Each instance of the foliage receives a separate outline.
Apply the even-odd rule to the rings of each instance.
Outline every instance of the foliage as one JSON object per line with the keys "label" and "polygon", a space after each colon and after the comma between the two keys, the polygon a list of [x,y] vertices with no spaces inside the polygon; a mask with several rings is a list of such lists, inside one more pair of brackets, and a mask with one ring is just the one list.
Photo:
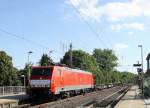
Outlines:
{"label": "foliage", "polygon": [[7,85],[11,85],[9,86],[14,85],[19,85],[20,83],[18,79],[18,70],[17,69],[13,67],[12,58],[5,53],[4,51],[0,51],[0,86]]}
{"label": "foliage", "polygon": [[[94,80],[95,84],[99,84],[116,83],[123,83],[128,82],[126,83],[133,82],[135,75],[131,73],[127,72],[120,72],[114,69],[117,65],[117,58],[115,54],[114,54],[112,50],[107,49],[101,50],[103,49],[94,49],[93,54],[94,55],[91,55],[88,53],[84,51],[80,50],[73,50],[72,53],[73,60],[72,58],[73,64],[73,68],[77,68],[77,67],[83,70],[86,70],[93,73],[94,77]],[[64,56],[61,60],[61,63],[66,64],[69,68],[70,64],[70,51],[67,51]]]}
{"label": "foliage", "polygon": [[[89,54],[81,50],[74,50],[73,49],[72,54],[73,68],[78,68],[89,71],[97,71],[98,69],[98,67],[96,66],[98,66],[96,61],[94,57],[93,57]],[[69,68],[70,64],[70,51],[69,51],[67,52],[66,52],[63,58],[62,60],[61,58],[61,63],[64,64],[66,64]]]}
{"label": "foliage", "polygon": [[133,82],[134,83],[135,82],[135,78],[138,76],[130,72],[124,71],[125,72],[120,72],[119,75],[119,81],[122,83],[129,83]]}
{"label": "foliage", "polygon": [[39,62],[39,65],[42,66],[48,66],[52,64],[53,64],[53,62],[51,58],[50,57],[49,58],[47,54],[43,54]]}
{"label": "foliage", "polygon": [[[94,49],[93,54],[93,55],[90,54],[82,50],[74,50],[72,51],[73,67],[70,68],[79,68],[93,73],[94,79],[94,83],[97,84],[118,83],[129,83],[134,82],[134,79],[138,76],[129,72],[120,72],[115,69],[115,68],[117,65],[117,58],[113,51],[108,49]],[[21,82],[23,86],[23,78],[20,77],[23,75],[25,75],[26,79],[26,85],[27,83],[28,73],[29,69],[31,70],[32,63],[26,64],[24,68],[19,71],[15,68],[13,67],[12,58],[5,53],[4,51],[0,51],[0,86],[5,85],[21,85]],[[39,65],[42,66],[48,66],[52,64],[53,64],[53,62],[51,58],[46,54],[43,54],[40,60]],[[59,61],[63,64],[66,64],[66,66],[70,67],[70,51],[69,51],[67,52],[66,52],[62,59]]]}
{"label": "foliage", "polygon": [[25,76],[26,86],[28,83],[28,74],[30,70],[31,72],[31,68],[33,64],[32,63],[29,63],[25,64],[25,66],[23,70],[22,68],[19,72],[20,82],[21,80],[22,86],[24,84],[24,80],[22,76],[23,74]]}
{"label": "foliage", "polygon": [[114,71],[114,67],[118,66],[117,65],[117,58],[115,54],[114,54],[112,50],[106,49],[101,50],[103,49],[95,49],[94,48],[93,55],[97,62],[100,70],[102,71],[103,76],[105,76],[103,80],[105,80],[102,82],[107,83],[111,83],[115,81],[114,75],[116,75],[112,72]]}
{"label": "foliage", "polygon": [[24,69],[21,69],[19,72],[20,77],[22,75],[24,75],[26,77],[28,77],[29,68],[31,71],[31,67],[34,65],[32,63],[28,63],[26,64],[25,65]]}
{"label": "foliage", "polygon": [[95,57],[100,69],[106,71],[112,71],[113,70],[116,65],[117,67],[117,58],[115,54],[114,54],[112,50],[107,49],[101,50],[103,49],[94,49],[93,54],[94,58]]}

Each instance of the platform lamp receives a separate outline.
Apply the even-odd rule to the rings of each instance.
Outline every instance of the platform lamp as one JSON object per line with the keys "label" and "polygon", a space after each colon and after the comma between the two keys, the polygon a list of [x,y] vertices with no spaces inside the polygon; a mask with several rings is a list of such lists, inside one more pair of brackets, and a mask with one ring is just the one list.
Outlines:
{"label": "platform lamp", "polygon": [[[29,59],[30,55],[34,52],[30,51],[28,53],[28,82],[30,78],[30,62],[29,64],[30,60],[29,62],[30,57]],[[29,82],[28,83],[29,85]]]}
{"label": "platform lamp", "polygon": [[142,74],[141,73],[142,77],[141,75],[142,81],[141,80],[142,83],[142,95],[143,93],[143,71],[144,73],[143,66],[143,46],[142,45],[138,45],[138,46],[141,50],[141,62]]}
{"label": "platform lamp", "polygon": [[21,78],[22,76],[24,80],[23,81],[24,88],[26,86],[25,79],[25,75],[21,75]]}
{"label": "platform lamp", "polygon": [[138,45],[138,46],[141,50],[141,61],[142,71],[143,73],[143,46],[142,45]]}

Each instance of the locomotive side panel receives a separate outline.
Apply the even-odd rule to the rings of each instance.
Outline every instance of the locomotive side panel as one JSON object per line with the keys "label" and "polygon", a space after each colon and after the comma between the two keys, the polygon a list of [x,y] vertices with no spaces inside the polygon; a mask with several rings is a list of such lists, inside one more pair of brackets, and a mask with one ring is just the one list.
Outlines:
{"label": "locomotive side panel", "polygon": [[73,69],[72,71],[72,69],[66,70],[65,68],[61,68],[61,70],[59,76],[57,76],[57,72],[55,71],[54,73],[56,74],[53,75],[54,77],[53,81],[54,79],[55,89],[55,94],[60,94],[62,92],[74,90],[79,90],[89,88],[93,88],[93,77],[91,73],[89,73],[78,71]]}

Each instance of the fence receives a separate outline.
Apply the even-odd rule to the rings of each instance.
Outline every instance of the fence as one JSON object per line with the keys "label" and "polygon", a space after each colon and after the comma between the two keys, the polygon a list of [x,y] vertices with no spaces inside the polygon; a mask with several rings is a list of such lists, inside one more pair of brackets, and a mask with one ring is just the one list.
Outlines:
{"label": "fence", "polygon": [[26,87],[22,86],[0,86],[0,95],[11,94],[25,93],[26,91]]}

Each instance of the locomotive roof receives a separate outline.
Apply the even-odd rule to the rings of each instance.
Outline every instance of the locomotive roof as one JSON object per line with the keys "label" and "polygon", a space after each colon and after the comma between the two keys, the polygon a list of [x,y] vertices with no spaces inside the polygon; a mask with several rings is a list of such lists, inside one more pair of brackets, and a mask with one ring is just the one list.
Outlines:
{"label": "locomotive roof", "polygon": [[64,67],[65,70],[69,70],[74,71],[80,73],[93,74],[91,72],[85,71],[79,69],[75,69],[67,67],[61,66],[31,66],[34,68],[41,68],[39,67],[43,68],[54,67]]}
{"label": "locomotive roof", "polygon": [[32,68],[46,68],[53,67],[55,66],[32,66]]}
{"label": "locomotive roof", "polygon": [[91,72],[85,71],[79,69],[75,69],[67,67],[63,67],[67,70],[69,70],[81,73],[92,74]]}

